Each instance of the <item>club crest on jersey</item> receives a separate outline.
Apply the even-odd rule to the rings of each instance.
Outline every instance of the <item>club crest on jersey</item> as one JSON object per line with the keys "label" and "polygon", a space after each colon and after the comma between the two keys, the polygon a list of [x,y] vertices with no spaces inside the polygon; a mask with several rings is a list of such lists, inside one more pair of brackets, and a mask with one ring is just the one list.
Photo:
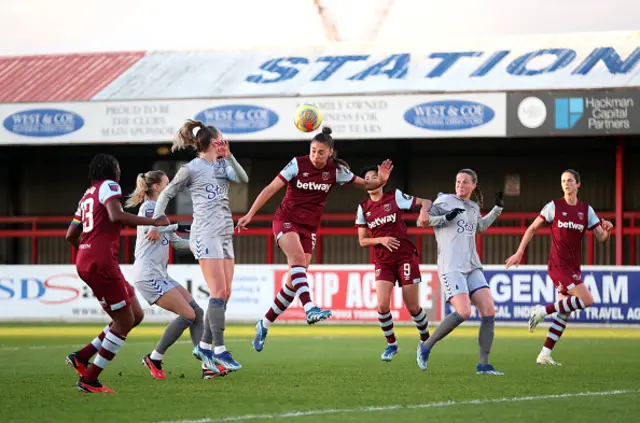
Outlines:
{"label": "club crest on jersey", "polygon": [[118,184],[114,183],[108,183],[110,190],[114,192],[118,192],[119,191],[119,187]]}
{"label": "club crest on jersey", "polygon": [[579,220],[584,220],[584,213],[580,212],[578,212],[577,215]]}
{"label": "club crest on jersey", "polygon": [[309,177],[309,173],[308,172],[304,172],[302,176],[306,178],[307,177]]}
{"label": "club crest on jersey", "polygon": [[574,274],[573,273],[572,278],[577,281],[581,279],[581,275],[579,274]]}
{"label": "club crest on jersey", "polygon": [[286,229],[290,229],[292,227],[291,223],[287,222],[286,221],[283,225],[284,228]]}
{"label": "club crest on jersey", "polygon": [[381,270],[382,269],[375,269],[375,273],[376,277],[380,276]]}
{"label": "club crest on jersey", "polygon": [[154,209],[147,209],[145,212],[145,217],[150,218],[152,218],[154,214]]}
{"label": "club crest on jersey", "polygon": [[392,207],[391,204],[384,204],[383,208],[385,212],[390,212]]}
{"label": "club crest on jersey", "polygon": [[330,179],[330,172],[322,172],[322,179],[326,181]]}

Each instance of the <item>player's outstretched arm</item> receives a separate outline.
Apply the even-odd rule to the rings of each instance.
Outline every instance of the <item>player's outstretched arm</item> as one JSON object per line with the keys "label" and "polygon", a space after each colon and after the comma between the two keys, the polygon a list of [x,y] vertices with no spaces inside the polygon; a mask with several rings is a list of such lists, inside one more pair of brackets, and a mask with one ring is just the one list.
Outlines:
{"label": "player's outstretched arm", "polygon": [[354,177],[352,184],[357,187],[363,189],[367,191],[374,190],[386,184],[388,181],[390,174],[393,169],[393,165],[391,160],[387,159],[378,167],[378,176],[377,180],[370,180],[366,181],[362,178],[357,176]]}
{"label": "player's outstretched arm", "polygon": [[504,201],[502,192],[497,192],[495,195],[495,205],[489,213],[483,217],[479,215],[477,222],[477,232],[482,233],[495,222],[501,213],[504,207]]}
{"label": "player's outstretched arm", "polygon": [[279,177],[275,177],[271,183],[264,188],[256,198],[249,211],[242,217],[238,220],[237,227],[240,229],[246,229],[246,227],[251,221],[253,217],[264,205],[274,195],[285,186],[285,182]]}
{"label": "player's outstretched arm", "polygon": [[136,215],[125,212],[120,201],[108,201],[105,205],[111,222],[114,223],[129,226],[164,226],[170,223],[169,219],[163,215],[156,218],[149,218]]}
{"label": "player's outstretched arm", "polygon": [[532,239],[538,229],[545,223],[545,219],[540,216],[538,216],[534,221],[528,228],[523,236],[523,237],[516,253],[510,257],[505,261],[506,267],[507,269],[512,266],[517,266],[521,261],[527,246]]}

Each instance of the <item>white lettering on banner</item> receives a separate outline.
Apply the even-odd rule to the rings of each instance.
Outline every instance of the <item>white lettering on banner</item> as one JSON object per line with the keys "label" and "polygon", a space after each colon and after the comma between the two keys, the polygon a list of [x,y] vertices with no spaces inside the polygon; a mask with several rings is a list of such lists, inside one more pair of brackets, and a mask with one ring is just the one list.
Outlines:
{"label": "white lettering on banner", "polygon": [[[539,273],[517,273],[510,275],[506,273],[497,273],[490,278],[489,285],[495,302],[499,303],[512,301],[516,303],[552,303],[558,300],[557,292],[552,281],[547,275],[544,279]],[[584,274],[583,281],[591,293],[594,299],[594,304],[629,304],[629,283],[627,275],[619,275],[615,278],[611,275],[602,275],[602,287],[599,288],[593,274]]]}
{"label": "white lettering on banner", "polygon": [[628,320],[640,320],[640,307],[635,307],[637,308],[629,308],[626,318]]}
{"label": "white lettering on banner", "polygon": [[607,96],[606,98],[585,97],[585,110],[590,111],[587,121],[589,129],[608,130],[612,130],[631,129],[631,124],[629,117],[629,111],[635,107],[633,98],[611,98]]}

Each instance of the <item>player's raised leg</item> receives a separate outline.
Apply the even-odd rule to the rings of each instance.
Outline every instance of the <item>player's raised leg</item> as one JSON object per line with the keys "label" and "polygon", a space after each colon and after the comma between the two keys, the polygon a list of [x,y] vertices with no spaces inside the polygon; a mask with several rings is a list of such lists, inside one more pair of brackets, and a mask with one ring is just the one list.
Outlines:
{"label": "player's raised leg", "polygon": [[589,307],[593,304],[593,297],[584,283],[580,282],[568,291],[568,295],[554,303],[548,304],[544,306],[537,306],[533,308],[529,322],[529,326],[530,332],[533,332],[539,323],[548,315],[555,313],[569,314],[574,311],[583,310]]}
{"label": "player's raised leg", "polygon": [[376,287],[378,320],[380,327],[387,341],[387,345],[381,356],[381,360],[386,361],[391,361],[394,355],[398,353],[399,347],[395,336],[394,329],[393,318],[390,309],[391,296],[393,291],[394,283],[386,280],[376,280]]}
{"label": "player's raised leg", "polygon": [[299,234],[295,232],[289,232],[282,235],[278,241],[280,247],[287,257],[290,270],[292,286],[300,299],[306,314],[308,324],[314,324],[323,320],[330,318],[333,313],[329,310],[323,310],[318,307],[312,302],[310,294],[307,275],[305,251],[302,244]]}

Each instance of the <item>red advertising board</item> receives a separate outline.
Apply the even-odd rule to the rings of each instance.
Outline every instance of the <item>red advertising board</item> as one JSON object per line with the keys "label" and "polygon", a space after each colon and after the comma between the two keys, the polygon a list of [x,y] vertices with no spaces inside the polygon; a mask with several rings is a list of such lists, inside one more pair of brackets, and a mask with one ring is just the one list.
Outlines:
{"label": "red advertising board", "polygon": [[[307,274],[312,298],[315,304],[322,308],[333,310],[332,320],[347,321],[377,321],[377,299],[375,289],[375,273],[373,268],[368,266],[338,266],[334,268],[326,265],[316,270],[312,266]],[[430,321],[441,321],[443,307],[440,292],[440,283],[436,271],[429,269],[422,269],[422,282],[420,286],[420,303],[427,313]],[[391,312],[395,321],[412,321],[411,316],[403,305],[401,288],[396,287],[391,297]],[[300,321],[305,320],[305,313],[297,296],[293,303],[278,319],[284,321]],[[288,279],[288,271],[277,269],[275,273],[274,295],[278,292]]]}

